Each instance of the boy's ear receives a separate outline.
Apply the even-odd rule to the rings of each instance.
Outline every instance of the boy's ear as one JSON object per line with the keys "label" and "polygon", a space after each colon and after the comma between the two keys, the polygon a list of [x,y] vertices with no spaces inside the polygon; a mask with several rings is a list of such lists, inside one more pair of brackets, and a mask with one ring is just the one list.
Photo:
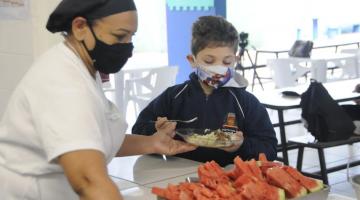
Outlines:
{"label": "boy's ear", "polygon": [[194,58],[191,54],[187,55],[186,57],[192,68],[196,68],[196,66]]}

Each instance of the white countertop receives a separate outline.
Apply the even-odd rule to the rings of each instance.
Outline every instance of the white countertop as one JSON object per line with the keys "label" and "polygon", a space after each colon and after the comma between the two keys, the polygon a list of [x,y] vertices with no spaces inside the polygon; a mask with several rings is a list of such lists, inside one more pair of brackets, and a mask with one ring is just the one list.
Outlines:
{"label": "white countertop", "polygon": [[119,189],[126,200],[157,200],[156,196],[151,193],[151,189],[153,186],[166,187],[168,183],[176,184],[185,180],[186,177],[197,175],[197,168],[200,163],[198,162],[176,157],[166,157],[165,161],[163,157],[154,155],[145,155],[143,156],[134,156],[115,158],[109,163],[108,168],[109,174]]}
{"label": "white countertop", "polygon": [[335,194],[329,194],[329,196],[327,200],[356,200],[356,199],[341,195]]}
{"label": "white countertop", "polygon": [[142,156],[132,156],[128,157],[114,158],[108,166],[108,169],[110,176],[126,180],[137,184],[144,185],[151,183],[156,182],[175,177],[189,174],[197,172],[197,168],[200,163],[195,161],[174,157],[167,157],[167,160],[164,160],[161,156],[149,155]]}

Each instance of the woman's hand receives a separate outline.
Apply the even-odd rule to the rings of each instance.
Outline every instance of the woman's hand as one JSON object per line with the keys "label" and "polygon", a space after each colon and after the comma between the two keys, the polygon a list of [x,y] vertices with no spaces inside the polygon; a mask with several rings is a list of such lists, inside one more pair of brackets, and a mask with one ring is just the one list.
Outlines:
{"label": "woman's hand", "polygon": [[243,134],[243,132],[239,131],[235,132],[237,133],[233,133],[235,134],[233,138],[234,138],[235,142],[232,146],[221,148],[219,149],[221,149],[228,152],[234,152],[239,149],[242,144],[244,139]]}
{"label": "woman's hand", "polygon": [[155,153],[169,155],[173,155],[186,152],[191,151],[197,148],[198,147],[178,140],[174,140],[173,138],[175,135],[176,122],[169,122],[168,123],[167,118],[158,118],[158,119],[155,125],[157,131],[153,136],[152,134],[151,139],[153,142],[155,150]]}

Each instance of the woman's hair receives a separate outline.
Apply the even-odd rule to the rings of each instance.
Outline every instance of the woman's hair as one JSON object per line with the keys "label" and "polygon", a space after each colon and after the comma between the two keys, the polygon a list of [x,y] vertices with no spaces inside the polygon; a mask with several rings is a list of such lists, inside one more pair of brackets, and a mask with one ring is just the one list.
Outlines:
{"label": "woman's hair", "polygon": [[226,21],[223,17],[217,16],[202,16],[193,24],[192,29],[191,51],[193,55],[197,55],[202,49],[209,47],[223,47],[225,46],[233,48],[235,53],[237,51],[239,42],[239,38],[238,33],[234,26],[230,22]]}
{"label": "woman's hair", "polygon": [[69,32],[71,29],[71,23],[76,16],[81,16],[89,20],[94,20],[99,19],[115,14],[128,11],[136,11],[136,7],[133,0],[93,0],[89,1],[79,0],[62,0],[52,13],[50,15],[46,27],[49,31],[53,33],[60,32]]}

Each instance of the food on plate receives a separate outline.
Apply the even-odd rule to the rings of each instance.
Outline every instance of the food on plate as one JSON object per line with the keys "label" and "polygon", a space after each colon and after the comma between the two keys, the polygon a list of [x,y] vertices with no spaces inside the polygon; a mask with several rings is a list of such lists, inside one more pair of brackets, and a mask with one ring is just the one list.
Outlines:
{"label": "food on plate", "polygon": [[309,195],[312,193],[321,192],[325,195],[322,199],[326,199],[329,190],[325,190],[322,181],[307,177],[302,174],[294,168],[289,166],[285,166],[278,162],[272,162],[267,160],[265,154],[260,154],[258,161],[253,160],[248,161],[244,161],[239,157],[234,158],[234,168],[227,172],[214,161],[209,162],[199,165],[198,170],[198,181],[194,182],[183,182],[176,185],[169,184],[167,188],[152,187],[152,193],[156,195],[161,199],[172,200],[199,200],[197,199],[206,200],[218,199],[227,200],[281,200]]}
{"label": "food on plate", "polygon": [[215,130],[205,129],[204,133],[203,134],[195,133],[190,134],[183,138],[189,143],[194,144],[202,146],[215,147],[220,147],[231,146],[232,144],[232,135],[234,134],[230,133],[224,132],[219,129]]}

